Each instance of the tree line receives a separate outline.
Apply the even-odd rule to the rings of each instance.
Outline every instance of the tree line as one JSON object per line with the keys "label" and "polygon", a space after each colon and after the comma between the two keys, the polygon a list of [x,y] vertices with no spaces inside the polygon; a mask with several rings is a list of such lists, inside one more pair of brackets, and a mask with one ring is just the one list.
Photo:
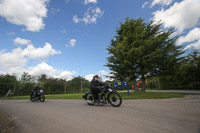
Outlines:
{"label": "tree line", "polygon": [[16,75],[10,75],[8,74],[4,75],[0,75],[0,96],[5,96],[6,94],[11,88],[13,95],[17,96],[21,95],[21,96],[25,95],[29,95],[33,88],[35,83],[38,83],[40,89],[44,90],[45,94],[56,94],[75,93],[79,93],[87,91],[89,91],[90,85],[89,81],[82,77],[81,76],[75,77],[71,80],[67,81],[64,79],[62,79],[47,77],[48,76],[44,74],[40,74],[42,75],[36,77],[28,74],[25,71],[19,79]]}

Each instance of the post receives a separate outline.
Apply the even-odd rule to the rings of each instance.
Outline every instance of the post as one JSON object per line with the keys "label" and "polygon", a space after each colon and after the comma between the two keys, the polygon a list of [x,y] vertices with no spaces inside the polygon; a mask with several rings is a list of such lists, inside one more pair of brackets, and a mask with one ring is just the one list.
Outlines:
{"label": "post", "polygon": [[65,81],[64,90],[65,88],[64,92],[66,95],[66,79]]}
{"label": "post", "polygon": [[15,96],[16,84],[17,83],[14,83],[13,96]]}

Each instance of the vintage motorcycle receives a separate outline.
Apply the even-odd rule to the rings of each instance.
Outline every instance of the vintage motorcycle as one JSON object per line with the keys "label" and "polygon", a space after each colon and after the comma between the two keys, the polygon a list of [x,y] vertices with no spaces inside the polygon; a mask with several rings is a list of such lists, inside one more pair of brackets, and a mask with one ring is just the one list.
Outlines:
{"label": "vintage motorcycle", "polygon": [[30,99],[32,102],[40,100],[42,102],[46,101],[45,100],[44,91],[42,90],[38,90],[40,91],[35,93],[38,93],[34,95],[34,94],[33,90],[30,94]]}
{"label": "vintage motorcycle", "polygon": [[85,95],[84,93],[83,97],[88,105],[101,104],[105,104],[109,103],[114,107],[119,107],[122,103],[122,99],[120,95],[115,91],[111,89],[110,85],[106,85],[102,86],[99,90],[100,90],[99,97],[99,102],[97,103],[95,103],[93,94],[90,92],[85,92]]}

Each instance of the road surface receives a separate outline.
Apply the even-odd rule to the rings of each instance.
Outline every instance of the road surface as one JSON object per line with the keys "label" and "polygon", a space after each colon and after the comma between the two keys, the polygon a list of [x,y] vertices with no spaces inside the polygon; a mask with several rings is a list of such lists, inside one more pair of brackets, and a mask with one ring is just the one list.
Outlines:
{"label": "road surface", "polygon": [[43,103],[39,102],[35,102],[33,103],[27,100],[0,100],[0,111],[5,112],[11,117],[15,125],[15,131],[18,133],[45,133],[43,132],[52,133],[200,133],[200,95],[189,95],[184,98],[164,99],[157,99],[135,100],[124,100],[121,107],[117,108],[107,105],[89,106],[82,100],[47,100]]}

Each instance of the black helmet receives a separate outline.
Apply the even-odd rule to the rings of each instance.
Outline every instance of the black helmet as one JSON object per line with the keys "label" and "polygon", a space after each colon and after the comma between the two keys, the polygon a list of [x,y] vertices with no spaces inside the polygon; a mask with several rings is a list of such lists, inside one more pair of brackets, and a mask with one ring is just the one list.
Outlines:
{"label": "black helmet", "polygon": [[94,74],[93,79],[95,78],[99,78],[99,76],[97,75],[95,75]]}

